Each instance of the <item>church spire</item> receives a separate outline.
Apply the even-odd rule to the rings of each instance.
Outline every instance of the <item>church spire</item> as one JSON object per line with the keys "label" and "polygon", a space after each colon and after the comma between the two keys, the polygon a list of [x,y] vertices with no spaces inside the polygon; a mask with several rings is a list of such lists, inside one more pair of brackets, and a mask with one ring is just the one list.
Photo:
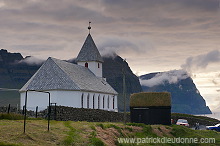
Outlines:
{"label": "church spire", "polygon": [[102,62],[100,63],[104,62],[94,42],[90,33],[91,28],[90,24],[92,23],[90,22],[89,21],[89,25],[88,27],[89,33],[79,53],[76,59],[77,62],[84,62],[93,61]]}

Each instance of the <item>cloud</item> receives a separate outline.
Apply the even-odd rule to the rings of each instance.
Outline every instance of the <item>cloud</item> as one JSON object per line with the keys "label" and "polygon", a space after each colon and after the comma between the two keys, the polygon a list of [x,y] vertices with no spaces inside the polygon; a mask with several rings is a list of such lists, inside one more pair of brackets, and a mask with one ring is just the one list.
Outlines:
{"label": "cloud", "polygon": [[24,58],[24,59],[19,61],[18,64],[25,64],[23,63],[30,65],[40,65],[44,63],[42,62],[46,61],[32,56],[28,56]]}
{"label": "cloud", "polygon": [[214,63],[219,63],[220,61],[220,54],[219,50],[215,50],[211,51],[205,54],[200,55],[193,57],[188,57],[186,60],[185,64],[181,65],[182,69],[186,70],[187,72],[191,72],[196,70],[197,69],[205,69],[209,64]]}
{"label": "cloud", "polygon": [[111,38],[108,37],[101,40],[103,41],[98,45],[98,49],[99,48],[101,53],[104,54],[120,53],[124,53],[126,50],[126,52],[130,52],[130,51],[138,53],[140,52],[140,48],[136,45],[128,41],[118,37],[115,37]]}
{"label": "cloud", "polygon": [[173,71],[164,72],[156,74],[154,77],[148,80],[141,80],[140,78],[140,81],[141,85],[149,87],[152,87],[157,85],[166,84],[164,83],[174,84],[180,81],[181,80],[188,78],[190,76],[183,70],[171,70]]}

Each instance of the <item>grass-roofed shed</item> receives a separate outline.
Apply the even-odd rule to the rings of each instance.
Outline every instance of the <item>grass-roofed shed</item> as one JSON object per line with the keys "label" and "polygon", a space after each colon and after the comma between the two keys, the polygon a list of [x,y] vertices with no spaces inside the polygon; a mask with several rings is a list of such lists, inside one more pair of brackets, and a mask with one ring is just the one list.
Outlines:
{"label": "grass-roofed shed", "polygon": [[159,124],[170,125],[171,121],[171,97],[170,93],[166,92],[143,92],[139,93],[136,93],[131,95],[130,101],[131,121],[132,122],[138,123],[153,124]]}

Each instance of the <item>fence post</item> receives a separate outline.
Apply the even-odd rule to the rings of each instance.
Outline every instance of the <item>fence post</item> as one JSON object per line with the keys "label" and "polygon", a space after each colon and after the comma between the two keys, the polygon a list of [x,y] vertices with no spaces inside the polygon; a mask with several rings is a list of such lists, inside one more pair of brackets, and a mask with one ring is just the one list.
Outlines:
{"label": "fence post", "polygon": [[38,110],[38,105],[36,108],[36,113],[35,117],[37,118],[38,114],[37,116]]}
{"label": "fence post", "polygon": [[9,115],[10,111],[10,103],[8,106],[7,112]]}
{"label": "fence post", "polygon": [[56,110],[56,102],[55,104],[55,109],[54,113],[55,111],[55,116],[54,120],[56,120],[57,115]]}

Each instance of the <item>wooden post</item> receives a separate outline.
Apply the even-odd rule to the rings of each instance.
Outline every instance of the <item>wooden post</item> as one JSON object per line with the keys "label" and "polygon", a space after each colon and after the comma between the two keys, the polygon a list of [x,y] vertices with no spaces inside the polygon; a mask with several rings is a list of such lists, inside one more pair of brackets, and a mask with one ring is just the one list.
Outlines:
{"label": "wooden post", "polygon": [[38,114],[37,115],[38,111],[38,107],[37,105],[36,110],[35,118],[37,118]]}
{"label": "wooden post", "polygon": [[50,122],[50,111],[51,113],[50,104],[50,94],[51,93],[47,92],[49,95],[49,101],[48,114],[48,130],[49,132]]}
{"label": "wooden post", "polygon": [[25,100],[24,113],[24,132],[25,134],[26,126],[26,119],[27,105],[27,90],[25,96]]}
{"label": "wooden post", "polygon": [[7,112],[9,115],[10,111],[10,103],[8,106]]}

